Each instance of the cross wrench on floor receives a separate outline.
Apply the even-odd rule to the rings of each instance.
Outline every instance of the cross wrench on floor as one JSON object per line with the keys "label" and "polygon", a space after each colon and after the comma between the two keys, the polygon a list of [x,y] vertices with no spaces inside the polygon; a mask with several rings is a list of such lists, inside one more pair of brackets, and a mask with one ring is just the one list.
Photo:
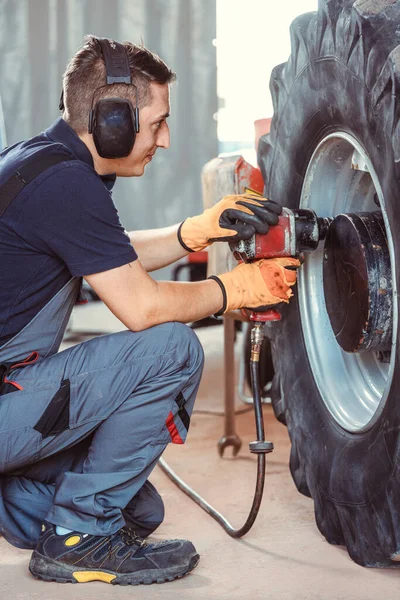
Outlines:
{"label": "cross wrench on floor", "polygon": [[241,447],[242,443],[235,430],[235,360],[234,353],[235,331],[235,317],[226,315],[224,318],[224,415],[225,419],[224,426],[224,434],[218,443],[218,453],[222,457],[227,446],[233,446],[233,456],[237,455]]}

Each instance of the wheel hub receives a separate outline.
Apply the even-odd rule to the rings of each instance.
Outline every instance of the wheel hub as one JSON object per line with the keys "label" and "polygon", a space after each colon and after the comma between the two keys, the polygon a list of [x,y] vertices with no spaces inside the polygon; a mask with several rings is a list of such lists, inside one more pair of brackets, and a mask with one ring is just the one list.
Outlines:
{"label": "wheel hub", "polygon": [[[324,243],[308,256],[298,274],[298,293],[301,325],[309,365],[322,400],[336,422],[344,429],[353,433],[366,431],[376,423],[384,408],[392,381],[396,358],[398,313],[397,308],[396,266],[392,230],[386,211],[385,200],[378,176],[368,155],[356,138],[348,133],[338,131],[328,135],[319,143],[310,159],[304,180],[299,207],[316,211],[319,217],[337,219],[330,235],[339,241],[326,246],[328,259],[324,259]],[[376,268],[377,247],[373,257],[365,255],[365,246],[372,250],[374,245],[383,247],[382,253],[389,252],[391,270],[384,281],[381,258]],[[381,319],[381,302],[388,296],[393,298],[392,315]],[[364,307],[363,317],[351,331],[350,327],[355,309],[353,301]],[[379,229],[384,230],[385,242],[364,243],[366,239],[379,235]],[[326,269],[332,269],[333,290],[327,292]],[[375,217],[361,224],[364,212]],[[350,251],[345,240],[350,240],[353,245]],[[358,266],[353,271],[347,263]],[[353,351],[344,351],[344,344]],[[363,344],[371,344],[366,350]],[[390,350],[380,350],[388,347],[389,340]],[[386,288],[387,293],[378,293]],[[339,307],[339,316],[334,315]],[[380,283],[374,287],[373,281]],[[388,265],[386,258],[382,262]]]}
{"label": "wheel hub", "polygon": [[356,352],[370,350],[386,352],[391,348],[393,310],[392,281],[390,259],[382,212],[364,213],[340,214],[333,221],[329,229],[325,242],[323,265],[323,283],[326,307],[331,325],[337,342],[346,352]]}

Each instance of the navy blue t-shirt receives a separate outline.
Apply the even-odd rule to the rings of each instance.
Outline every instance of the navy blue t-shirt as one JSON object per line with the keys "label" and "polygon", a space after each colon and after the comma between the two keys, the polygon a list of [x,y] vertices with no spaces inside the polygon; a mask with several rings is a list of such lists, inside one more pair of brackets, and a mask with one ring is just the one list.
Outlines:
{"label": "navy blue t-shirt", "polygon": [[86,146],[61,117],[49,129],[37,136],[8,148],[0,156],[0,186],[2,186],[20,165],[33,157],[35,153],[72,153],[76,159],[57,164],[39,175],[20,192],[0,219],[0,346],[22,329],[64,285],[71,277],[88,275],[118,267],[135,260],[137,256],[121,223],[111,196],[111,190],[115,181],[115,175],[100,176],[95,172],[92,157]]}

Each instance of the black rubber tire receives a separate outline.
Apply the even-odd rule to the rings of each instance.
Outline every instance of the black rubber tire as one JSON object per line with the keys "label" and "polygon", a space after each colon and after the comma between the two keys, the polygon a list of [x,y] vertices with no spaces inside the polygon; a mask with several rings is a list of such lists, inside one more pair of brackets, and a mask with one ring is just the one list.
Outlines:
{"label": "black rubber tire", "polygon": [[[274,104],[274,115],[270,134],[261,138],[258,157],[265,183],[265,195],[291,208],[298,206],[307,165],[318,142],[335,130],[348,132],[358,139],[369,155],[381,184],[393,237],[395,265],[400,265],[400,236],[395,232],[400,222],[400,128],[399,120],[400,72],[400,3],[388,0],[330,0],[320,2],[318,13],[305,14],[296,19],[291,26],[291,55],[287,63],[276,67],[272,73],[270,85]],[[290,462],[291,473],[299,491],[313,498],[318,528],[330,543],[345,545],[352,559],[361,566],[399,567],[400,563],[390,559],[400,552],[400,464],[398,460],[400,421],[400,367],[398,357],[386,405],[377,423],[365,433],[351,434],[340,427],[327,410],[314,381],[302,333],[298,303],[296,297],[282,311],[282,322],[269,325],[268,334],[272,343],[274,366],[274,410],[279,420],[286,420],[292,444]],[[397,281],[400,274],[396,266]]]}

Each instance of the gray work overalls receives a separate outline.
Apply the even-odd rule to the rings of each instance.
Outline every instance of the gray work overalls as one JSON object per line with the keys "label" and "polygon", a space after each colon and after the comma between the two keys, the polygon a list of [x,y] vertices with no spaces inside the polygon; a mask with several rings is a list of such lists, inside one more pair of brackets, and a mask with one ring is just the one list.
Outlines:
{"label": "gray work overalls", "polygon": [[184,443],[203,367],[203,352],[197,337],[190,328],[180,323],[167,323],[139,332],[124,331],[95,338],[59,352],[59,347],[73,307],[79,295],[81,279],[74,276],[22,331],[0,348],[0,364],[7,367],[0,391],[0,533],[12,544],[21,548],[34,548],[44,519],[72,530],[98,535],[108,535],[123,527],[126,515],[146,531],[154,530],[163,518],[162,501],[147,479],[168,442]]}

